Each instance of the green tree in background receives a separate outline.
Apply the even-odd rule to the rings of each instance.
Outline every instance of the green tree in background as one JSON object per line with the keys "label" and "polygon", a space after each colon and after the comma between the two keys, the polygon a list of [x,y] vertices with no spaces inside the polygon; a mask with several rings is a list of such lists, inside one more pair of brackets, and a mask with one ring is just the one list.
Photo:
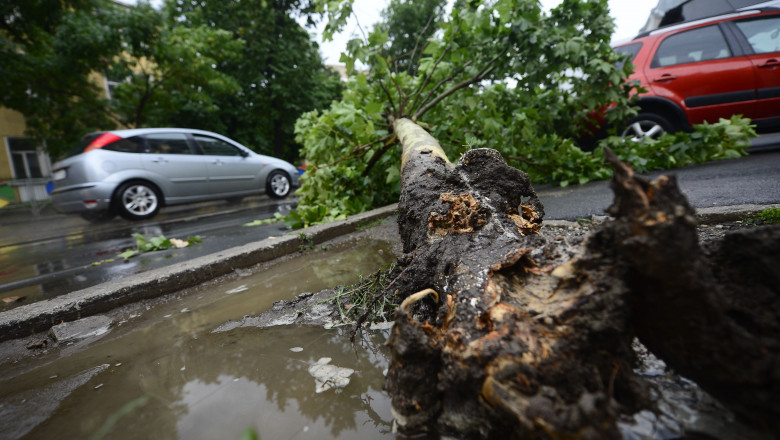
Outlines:
{"label": "green tree in background", "polygon": [[0,31],[0,73],[3,79],[0,105],[24,113],[29,134],[43,140],[54,159],[63,155],[87,132],[125,127],[179,126],[214,130],[235,138],[258,151],[295,159],[298,148],[293,139],[294,122],[301,113],[325,106],[340,94],[342,86],[336,74],[324,68],[316,45],[306,31],[290,15],[311,12],[304,3],[284,1],[213,1],[197,3],[170,0],[162,11],[155,10],[145,1],[132,6],[123,6],[107,0],[11,0],[0,5],[4,18]]}
{"label": "green tree in background", "polygon": [[28,132],[46,143],[47,148],[56,156],[69,148],[70,144],[86,132],[115,125],[102,97],[103,90],[90,77],[91,72],[100,72],[109,66],[113,57],[121,48],[121,38],[111,26],[114,9],[102,0],[12,0],[3,2],[0,7],[3,17],[0,28],[0,75],[2,82],[0,89],[0,105],[21,112],[26,118]]}
{"label": "green tree in background", "polygon": [[407,70],[417,66],[427,41],[439,27],[439,23],[443,19],[446,0],[391,0],[387,6],[382,12],[382,21],[377,24],[377,30],[387,34],[388,42],[385,55],[392,68],[396,70]]}
{"label": "green tree in background", "polygon": [[[0,105],[19,111],[25,116],[28,133],[42,140],[53,157],[57,158],[69,150],[86,132],[124,127],[170,125],[170,115],[182,106],[197,105],[206,112],[214,110],[213,99],[222,94],[234,94],[240,89],[233,77],[217,70],[218,64],[241,53],[242,41],[234,39],[229,32],[213,28],[172,26],[146,2],[126,7],[102,0],[62,1],[15,0],[3,5],[4,22],[0,32],[0,52],[4,85],[0,94]],[[101,74],[117,82],[109,98]]]}
{"label": "green tree in background", "polygon": [[220,111],[217,101],[221,98],[232,96],[240,92],[241,88],[226,66],[240,57],[245,42],[225,30],[207,26],[182,26],[164,18],[162,14],[143,1],[136,6],[122,10],[113,17],[114,25],[123,40],[122,50],[116,53],[105,72],[108,78],[117,83],[112,89],[109,107],[122,127],[140,127],[182,125],[195,128],[203,128],[192,124],[176,124],[175,117],[183,109],[195,107],[205,117],[216,117]]}
{"label": "green tree in background", "polygon": [[215,98],[215,105],[220,108],[216,119],[204,114],[200,107],[183,107],[173,117],[179,125],[208,127],[232,137],[257,151],[292,160],[297,160],[299,145],[294,142],[294,123],[302,113],[324,107],[340,96],[342,85],[336,73],[324,67],[317,45],[306,30],[292,17],[313,12],[307,3],[296,0],[205,0],[194,6],[188,1],[174,0],[165,5],[170,17],[177,23],[188,26],[217,27],[229,30],[235,38],[246,42],[240,56],[225,62],[223,69],[234,77],[242,89],[238,94]]}

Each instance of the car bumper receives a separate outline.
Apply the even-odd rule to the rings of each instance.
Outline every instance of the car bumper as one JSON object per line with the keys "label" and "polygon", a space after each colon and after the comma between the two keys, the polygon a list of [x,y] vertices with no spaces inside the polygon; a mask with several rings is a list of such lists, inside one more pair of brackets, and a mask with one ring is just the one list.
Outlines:
{"label": "car bumper", "polygon": [[109,209],[112,195],[116,186],[100,183],[90,183],[86,184],[75,185],[56,189],[51,193],[51,197],[54,207],[58,212],[65,213],[76,213],[100,211],[104,211]]}

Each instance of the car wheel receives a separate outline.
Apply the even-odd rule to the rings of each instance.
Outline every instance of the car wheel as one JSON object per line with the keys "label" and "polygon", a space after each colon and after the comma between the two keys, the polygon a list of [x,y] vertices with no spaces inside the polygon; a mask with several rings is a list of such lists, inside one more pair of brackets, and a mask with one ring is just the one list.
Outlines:
{"label": "car wheel", "polygon": [[116,213],[107,209],[106,211],[92,211],[80,213],[80,216],[91,223],[101,223],[109,221],[115,217],[116,217]]}
{"label": "car wheel", "polygon": [[641,113],[627,121],[626,127],[621,136],[636,142],[640,142],[648,138],[652,139],[656,139],[665,133],[673,131],[673,125],[666,119],[658,115],[650,113]]}
{"label": "car wheel", "polygon": [[291,191],[291,181],[289,175],[283,171],[279,170],[274,170],[269,174],[266,185],[266,194],[270,196],[271,198],[280,199],[287,197]]}
{"label": "car wheel", "polygon": [[156,215],[160,208],[162,202],[162,198],[159,191],[154,185],[144,182],[129,182],[122,185],[117,192],[114,201],[114,206],[119,215],[128,220],[140,220],[152,218]]}

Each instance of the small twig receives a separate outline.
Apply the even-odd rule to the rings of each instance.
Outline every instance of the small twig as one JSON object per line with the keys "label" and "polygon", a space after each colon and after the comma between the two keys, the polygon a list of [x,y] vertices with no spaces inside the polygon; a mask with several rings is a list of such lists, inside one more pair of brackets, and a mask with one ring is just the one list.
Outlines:
{"label": "small twig", "polygon": [[469,86],[482,80],[496,67],[495,63],[503,56],[506,54],[507,50],[505,49],[488,62],[482,70],[475,76],[471,78],[453,86],[449,89],[436,97],[416,112],[412,118],[412,120],[417,120],[425,113],[436,105],[441,101],[452,94],[461,89]]}
{"label": "small twig", "polygon": [[332,128],[329,129],[330,132],[335,134],[343,139],[353,145],[356,145],[356,142],[345,135],[336,130],[335,130]]}
{"label": "small twig", "polygon": [[396,112],[396,108],[393,100],[389,92],[382,81],[380,79],[379,84],[380,86],[386,95],[388,99],[388,101],[392,109],[393,114],[397,114]]}
{"label": "small twig", "polygon": [[394,133],[390,133],[390,134],[369,143],[364,144],[354,149],[350,154],[354,154],[363,150],[375,144],[380,143],[384,143],[392,139],[395,135]]}
{"label": "small twig", "polygon": [[[435,61],[430,73],[426,76],[423,82],[417,90],[415,94],[415,98],[410,109],[414,110],[417,106],[419,97],[422,92],[432,77],[440,63],[449,52],[450,50],[449,44],[442,53],[440,57]],[[428,99],[433,91],[441,85],[441,80],[434,88],[434,89],[427,94],[425,99],[423,103]],[[448,80],[453,78],[451,76]]]}
{"label": "small twig", "polygon": [[418,33],[414,48],[413,49],[410,56],[409,64],[407,70],[407,72],[411,77],[412,73],[412,69],[414,62],[414,57],[422,37],[427,31],[432,22],[435,17],[435,14],[432,14],[423,29]]}
{"label": "small twig", "polygon": [[385,144],[382,148],[376,151],[367,164],[365,170],[360,174],[364,177],[367,176],[370,171],[373,167],[379,160],[395,143],[394,141],[395,133],[393,133],[393,137],[389,140]]}
{"label": "small twig", "polygon": [[361,25],[360,25],[358,17],[354,11],[354,8],[351,12],[356,21],[356,24],[361,33],[363,37],[364,41],[368,41],[367,37]]}
{"label": "small twig", "polygon": [[387,293],[395,283],[398,280],[413,266],[409,266],[396,276],[390,283],[383,291],[375,296],[367,306],[366,311],[360,316],[356,322],[355,327],[352,332],[350,337],[350,341],[354,343],[355,336],[370,315],[372,309],[376,303],[376,302],[385,297]]}
{"label": "small twig", "polygon": [[399,105],[397,117],[402,117],[404,114],[405,104],[407,100],[403,98],[404,96],[403,92],[394,75],[390,74],[390,78],[395,86],[399,96]]}

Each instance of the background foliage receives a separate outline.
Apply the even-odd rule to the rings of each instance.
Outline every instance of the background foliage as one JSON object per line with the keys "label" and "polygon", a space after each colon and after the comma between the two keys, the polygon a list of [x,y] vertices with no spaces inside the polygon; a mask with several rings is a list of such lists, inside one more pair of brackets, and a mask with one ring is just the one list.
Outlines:
{"label": "background foliage", "polygon": [[196,3],[182,0],[172,0],[167,5],[168,16],[175,22],[183,25],[225,29],[231,33],[234,39],[246,42],[237,56],[225,61],[220,69],[234,76],[240,89],[237,93],[223,94],[215,99],[216,112],[207,112],[200,106],[183,107],[171,117],[178,125],[191,124],[224,133],[247,145],[252,145],[258,151],[290,160],[297,160],[299,145],[294,142],[294,123],[303,112],[325,107],[334,99],[340,96],[342,84],[336,72],[324,67],[317,45],[306,30],[293,17],[314,14],[313,5],[301,0],[205,0]]}
{"label": "background foliage", "polygon": [[[336,75],[324,68],[317,46],[306,31],[293,17],[314,14],[312,5],[299,1],[271,0],[235,0],[191,2],[168,0],[161,12],[143,1],[126,7],[107,0],[11,0],[0,5],[4,18],[0,32],[0,70],[4,83],[0,95],[0,105],[24,113],[29,134],[43,140],[54,159],[66,152],[87,132],[126,127],[173,126],[211,129],[236,139],[257,151],[297,160],[298,147],[292,140],[294,122],[301,113],[325,106],[341,93],[341,84]],[[111,97],[107,96],[101,74],[112,82]]]}
{"label": "background foliage", "polygon": [[3,19],[0,23],[0,75],[4,84],[0,89],[0,105],[19,111],[25,115],[29,132],[41,139],[46,138],[48,147],[56,152],[67,151],[68,142],[77,139],[87,131],[114,124],[101,96],[101,90],[90,77],[91,72],[105,70],[111,62],[112,54],[118,53],[121,47],[121,38],[111,28],[113,13],[99,0],[13,0],[0,3]]}

